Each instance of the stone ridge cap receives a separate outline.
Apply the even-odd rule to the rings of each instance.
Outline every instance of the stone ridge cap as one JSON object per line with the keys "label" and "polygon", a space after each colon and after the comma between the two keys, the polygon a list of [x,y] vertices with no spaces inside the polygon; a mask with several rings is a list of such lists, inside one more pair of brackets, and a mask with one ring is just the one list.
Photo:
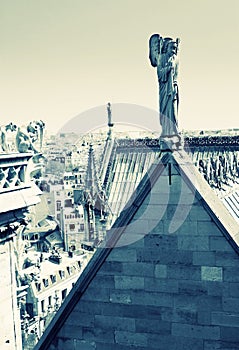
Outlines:
{"label": "stone ridge cap", "polygon": [[[80,276],[75,285],[71,290],[64,302],[55,316],[52,320],[40,339],[34,348],[34,350],[47,350],[58,331],[86,290],[87,288],[106,259],[119,240],[125,229],[132,219],[138,208],[150,191],[152,187],[165,168],[165,165],[170,159],[168,152],[160,158],[154,162],[153,162],[148,171],[141,181],[133,194],[126,205],[126,210],[121,213],[110,230],[107,236],[106,242],[103,242],[103,246],[98,248]],[[138,194],[134,196],[137,189]]]}
{"label": "stone ridge cap", "polygon": [[189,187],[194,191],[196,191],[196,195],[203,205],[212,219],[218,226],[222,231],[227,239],[232,245],[235,250],[239,253],[239,228],[238,224],[222,202],[218,197],[210,186],[205,180],[197,168],[193,163],[189,155],[184,151],[175,151],[171,157],[175,160],[176,164],[180,167],[181,173]]}

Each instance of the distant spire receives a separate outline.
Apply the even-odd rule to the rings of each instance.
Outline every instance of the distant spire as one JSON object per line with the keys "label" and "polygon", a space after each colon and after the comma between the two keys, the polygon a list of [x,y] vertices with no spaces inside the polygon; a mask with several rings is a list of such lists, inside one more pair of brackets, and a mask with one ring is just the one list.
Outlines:
{"label": "distant spire", "polygon": [[111,140],[112,138],[112,129],[114,125],[112,121],[112,112],[111,105],[110,101],[107,105],[108,119],[108,127],[107,140]]}
{"label": "distant spire", "polygon": [[108,119],[108,127],[113,127],[114,125],[112,121],[112,113],[111,104],[109,101],[107,105]]}
{"label": "distant spire", "polygon": [[102,192],[104,192],[101,185],[98,174],[98,166],[97,168],[94,152],[93,145],[94,144],[90,143],[89,148],[88,162],[87,169],[86,183],[85,184],[86,188],[90,193],[92,197],[92,199],[96,200],[97,198],[101,198],[102,200]]}

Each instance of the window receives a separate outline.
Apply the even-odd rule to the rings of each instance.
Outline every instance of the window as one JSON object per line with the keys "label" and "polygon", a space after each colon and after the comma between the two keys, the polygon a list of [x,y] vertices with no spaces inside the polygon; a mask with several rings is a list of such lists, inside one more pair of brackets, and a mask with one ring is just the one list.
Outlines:
{"label": "window", "polygon": [[41,300],[41,312],[44,313],[45,312],[44,307],[44,300]]}
{"label": "window", "polygon": [[43,279],[43,283],[45,287],[48,287],[49,285],[48,279]]}
{"label": "window", "polygon": [[63,289],[65,290],[62,290],[62,302],[66,297],[67,293],[67,289]]}
{"label": "window", "polygon": [[65,278],[65,271],[61,270],[60,269],[59,274],[62,280],[63,279]]}
{"label": "window", "polygon": [[80,231],[84,231],[84,224],[82,224],[84,223],[80,224]]}
{"label": "window", "polygon": [[56,282],[56,275],[52,275],[50,276],[52,283],[54,283]]}
{"label": "window", "polygon": [[66,199],[65,202],[65,207],[72,207],[72,200],[70,199]]}
{"label": "window", "polygon": [[35,285],[38,292],[41,291],[41,283],[37,282],[36,281]]}
{"label": "window", "polygon": [[69,224],[69,228],[71,231],[75,230],[75,224]]}
{"label": "window", "polygon": [[60,211],[61,207],[61,202],[62,201],[58,200],[56,202],[56,207],[57,211]]}

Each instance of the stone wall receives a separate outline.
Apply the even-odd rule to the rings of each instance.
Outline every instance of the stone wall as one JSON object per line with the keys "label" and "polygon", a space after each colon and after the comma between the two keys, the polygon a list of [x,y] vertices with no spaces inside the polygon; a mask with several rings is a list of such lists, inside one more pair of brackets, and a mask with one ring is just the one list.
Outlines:
{"label": "stone wall", "polygon": [[127,226],[116,247],[112,249],[93,279],[54,338],[49,349],[66,350],[78,349],[83,350],[125,350],[129,349],[152,350],[212,350],[217,349],[226,350],[239,349],[239,256],[225,236],[222,227],[214,222],[213,208],[208,209],[204,199],[186,183],[180,173],[172,169],[169,176],[168,167],[152,187],[150,193],[139,207],[131,223]]}

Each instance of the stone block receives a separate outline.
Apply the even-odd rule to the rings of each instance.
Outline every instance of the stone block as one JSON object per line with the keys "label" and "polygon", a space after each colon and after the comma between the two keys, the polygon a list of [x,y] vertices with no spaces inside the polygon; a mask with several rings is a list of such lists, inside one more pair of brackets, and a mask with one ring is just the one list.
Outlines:
{"label": "stone block", "polygon": [[102,289],[113,288],[114,288],[114,280],[115,276],[108,275],[96,274],[94,278],[91,283],[90,287],[93,289],[95,288],[95,290],[102,288]]}
{"label": "stone block", "polygon": [[192,235],[194,236],[188,236],[180,235],[178,238],[178,249],[182,250],[197,251],[208,251],[209,249],[209,238],[204,236],[198,236]]}
{"label": "stone block", "polygon": [[201,279],[204,281],[215,281],[222,282],[223,278],[223,272],[222,267],[205,266],[201,266]]}
{"label": "stone block", "polygon": [[203,339],[216,340],[220,339],[220,327],[216,326],[197,325],[193,325],[178,323],[172,323],[172,335],[179,337],[183,337],[196,338]]}
{"label": "stone block", "polygon": [[175,235],[166,235],[152,234],[148,234],[150,235],[146,235],[144,240],[144,244],[146,248],[152,249],[152,248],[161,250],[170,249],[176,249],[177,247],[177,236]]}
{"label": "stone block", "polygon": [[75,311],[76,312],[80,314],[83,313],[88,313],[89,315],[100,314],[102,313],[102,307],[103,307],[105,303],[104,302],[94,301],[94,298],[90,303],[88,302],[90,301],[81,299],[80,303],[77,303],[74,309]]}
{"label": "stone block", "polygon": [[224,281],[228,282],[239,283],[239,280],[238,267],[224,267]]}
{"label": "stone block", "polygon": [[123,275],[142,276],[149,276],[153,277],[154,275],[154,268],[153,264],[141,262],[129,262],[127,263],[122,263],[122,267]]}
{"label": "stone block", "polygon": [[138,305],[144,305],[161,306],[172,307],[173,305],[173,299],[172,295],[165,293],[158,293],[142,291],[132,291],[132,303]]}
{"label": "stone block", "polygon": [[209,311],[207,310],[216,311],[221,311],[222,309],[222,299],[220,296],[216,296],[202,295],[203,296],[199,296],[197,300],[197,309],[203,311]]}
{"label": "stone block", "polygon": [[[108,302],[109,300],[109,288],[103,288],[102,285],[97,288],[94,283],[94,285],[89,286],[84,294],[82,295],[81,300],[88,301],[94,300],[95,301]],[[107,282],[108,284],[108,279]]]}
{"label": "stone block", "polygon": [[215,266],[215,254],[214,252],[204,251],[201,251],[197,252],[193,252],[193,265],[200,265]]}
{"label": "stone block", "polygon": [[178,222],[177,226],[178,226],[177,230],[177,234],[179,235],[190,236],[190,237],[195,236],[199,236],[198,232],[197,231],[197,222],[195,221],[187,221],[183,215],[180,220],[180,217],[177,218]]}
{"label": "stone block", "polygon": [[140,289],[144,289],[144,277],[136,276],[114,276],[115,284],[115,289],[127,289],[131,290]]}
{"label": "stone block", "polygon": [[74,339],[59,339],[57,350],[70,350],[74,349],[89,350],[95,350],[96,348],[95,342],[91,341],[82,340]]}
{"label": "stone block", "polygon": [[177,265],[192,265],[193,259],[193,253],[195,252],[190,251],[176,250],[168,252],[169,251],[160,250],[159,252],[158,250],[158,255],[160,259],[159,259],[161,264],[172,265],[176,264]]}
{"label": "stone block", "polygon": [[198,298],[197,296],[187,295],[185,298],[185,295],[174,294],[174,306],[175,308],[186,309],[193,311],[197,311],[198,309]]}
{"label": "stone block", "polygon": [[[126,347],[126,345],[124,345],[113,343],[115,344],[100,343],[96,342],[96,349],[99,350],[129,350],[133,348],[131,347]],[[148,347],[140,347],[140,350],[149,350]],[[81,350],[80,348],[79,350]]]}
{"label": "stone block", "polygon": [[[167,203],[164,203],[163,197],[159,196],[157,198],[158,202],[154,204],[155,203],[153,203],[156,198],[155,196],[153,196],[150,198],[150,202],[147,206],[147,207],[141,215],[140,219],[137,220],[143,220],[143,218],[146,222],[149,220],[162,220],[163,217],[167,210]],[[145,225],[147,224],[142,224]]]}
{"label": "stone block", "polygon": [[199,309],[197,315],[197,321],[199,325],[211,325],[211,311],[209,310],[204,311]]}
{"label": "stone block", "polygon": [[135,319],[133,318],[120,317],[112,316],[99,315],[95,315],[95,322],[94,326],[97,328],[102,329],[111,329],[121,331],[125,331],[134,332],[136,328],[135,325]]}
{"label": "stone block", "polygon": [[149,249],[145,248],[143,249],[137,249],[137,262],[142,262],[151,263],[155,264],[160,263],[159,249]]}
{"label": "stone block", "polygon": [[98,272],[98,275],[103,274],[111,275],[120,274],[122,271],[122,262],[114,261],[105,261]]}
{"label": "stone block", "polygon": [[82,327],[75,324],[74,325],[70,324],[69,326],[66,322],[62,327],[58,333],[58,337],[63,338],[71,338],[82,339]]}
{"label": "stone block", "polygon": [[222,237],[212,236],[209,238],[210,250],[213,251],[232,252],[233,249],[225,237]]}
{"label": "stone block", "polygon": [[84,328],[83,329],[83,339],[87,340],[88,341],[112,343],[113,345],[114,341],[114,331],[111,329],[98,328],[94,327],[93,329],[91,328],[86,327]]}
{"label": "stone block", "polygon": [[121,236],[119,240],[116,244],[116,247],[120,247],[130,249],[135,249],[138,247],[144,247],[144,240],[143,242],[144,235],[148,233],[149,232],[139,233],[127,232],[127,228]]}
{"label": "stone block", "polygon": [[134,332],[134,333],[123,331],[115,331],[115,342],[126,346],[142,347],[146,347],[147,345],[147,334],[143,333],[138,333]]}
{"label": "stone block", "polygon": [[222,341],[220,343],[221,347],[220,350],[239,350],[239,342],[233,342],[233,340],[231,341],[224,341],[226,342]]}
{"label": "stone block", "polygon": [[106,261],[127,262],[135,262],[136,260],[136,251],[135,249],[131,249],[124,246],[125,247],[115,248],[113,249],[110,254],[107,258]]}
{"label": "stone block", "polygon": [[131,296],[131,292],[126,292],[119,290],[121,291],[116,291],[112,290],[114,291],[110,291],[110,301],[111,303],[124,304],[131,304],[132,300]]}
{"label": "stone block", "polygon": [[155,267],[155,277],[158,278],[166,278],[167,276],[167,266],[163,264],[156,264]]}
{"label": "stone block", "polygon": [[[168,223],[167,227],[172,221],[178,221],[178,225],[176,226],[180,227],[182,224],[191,223],[191,227],[195,227],[195,229],[197,225],[195,220],[192,220],[191,221],[189,213],[190,215],[191,206],[187,204],[184,204],[179,203],[175,204],[168,204],[165,217],[164,220],[168,222]],[[190,225],[188,228],[190,229]]]}
{"label": "stone block", "polygon": [[146,313],[144,317],[146,318],[146,316],[150,319],[157,319],[171,323],[172,323],[172,317],[174,309],[174,307],[172,306],[168,307],[164,306],[160,306],[156,307],[148,306],[147,309],[147,315]]}
{"label": "stone block", "polygon": [[160,178],[154,185],[151,191],[151,194],[156,194],[157,196],[162,194],[164,193],[168,193],[170,192],[170,188],[169,184],[168,175],[166,176],[160,176]]}
{"label": "stone block", "polygon": [[223,341],[234,342],[239,342],[239,336],[238,327],[221,327],[221,340]]}
{"label": "stone block", "polygon": [[[204,343],[204,350],[222,350],[221,346],[221,342],[217,341],[215,341],[205,340]],[[233,350],[232,348],[231,350]]]}
{"label": "stone block", "polygon": [[144,304],[135,305],[133,304],[129,305],[123,304],[125,305],[120,305],[119,315],[123,317],[136,318],[134,319],[143,318],[147,318],[152,319],[159,318],[161,313],[160,308],[159,306],[151,306]]}
{"label": "stone block", "polygon": [[238,297],[239,295],[239,282],[237,283],[229,282],[228,284],[229,292],[229,296],[234,297]]}
{"label": "stone block", "polygon": [[214,222],[210,221],[199,221],[201,220],[197,221],[197,232],[199,235],[203,235],[216,236],[223,237],[223,235],[219,228],[218,227]]}
{"label": "stone block", "polygon": [[207,286],[203,283],[200,281],[195,281],[179,280],[178,285],[179,289],[178,292],[179,294],[188,295],[197,295],[195,296],[203,295],[207,295]]}
{"label": "stone block", "polygon": [[178,281],[173,279],[158,279],[146,277],[145,280],[145,289],[146,291],[159,292],[174,294],[172,293],[178,293]]}
{"label": "stone block", "polygon": [[208,281],[206,282],[208,293],[208,295],[213,296],[223,296],[228,297],[230,296],[229,287],[229,283],[223,282],[223,283],[215,281]]}
{"label": "stone block", "polygon": [[[201,223],[205,221],[206,222],[211,222],[211,220],[212,220],[210,216],[202,205],[196,204],[194,204],[191,208],[189,215],[190,219],[190,220],[194,221],[194,220],[198,222],[199,224],[199,233],[205,234],[204,228],[203,224],[201,227]],[[202,228],[202,232],[201,230]]]}
{"label": "stone block", "polygon": [[[144,219],[143,219],[145,214],[143,215],[142,215],[140,219],[135,220],[128,224],[126,227],[125,235],[127,235],[131,233],[136,234],[146,234],[150,232],[148,221],[148,217]],[[154,209],[154,214],[153,218],[157,218],[158,216],[157,212],[156,214],[156,209]],[[157,207],[153,206],[151,206],[155,208]]]}
{"label": "stone block", "polygon": [[223,311],[234,312],[236,311],[234,310],[239,310],[239,296],[236,298],[229,298],[223,297],[222,300]]}
{"label": "stone block", "polygon": [[88,327],[93,327],[94,323],[94,315],[87,313],[89,312],[82,313],[76,312],[78,311],[73,310],[69,316],[67,322],[67,323],[69,326],[74,325]]}
{"label": "stone block", "polygon": [[203,340],[201,339],[196,339],[181,337],[174,337],[170,335],[160,335],[160,337],[156,334],[149,334],[148,343],[149,348],[147,349],[164,350],[203,350]]}
{"label": "stone block", "polygon": [[215,257],[215,266],[232,267],[234,267],[239,268],[239,258],[238,254],[234,251],[226,252],[222,251],[224,252],[216,252]]}
{"label": "stone block", "polygon": [[172,279],[185,280],[200,280],[201,276],[200,267],[198,266],[192,266],[172,265],[168,265],[167,268],[167,274],[168,278]]}
{"label": "stone block", "polygon": [[170,322],[162,321],[158,319],[151,319],[145,318],[135,319],[136,332],[141,333],[156,333],[161,335],[162,334],[170,334],[171,330],[171,324]]}
{"label": "stone block", "polygon": [[212,312],[211,317],[212,321],[212,325],[230,326],[233,327],[239,327],[239,313],[225,312]]}
{"label": "stone block", "polygon": [[172,321],[173,322],[179,323],[196,324],[197,322],[197,311],[184,308],[176,308],[173,310],[171,322]]}

